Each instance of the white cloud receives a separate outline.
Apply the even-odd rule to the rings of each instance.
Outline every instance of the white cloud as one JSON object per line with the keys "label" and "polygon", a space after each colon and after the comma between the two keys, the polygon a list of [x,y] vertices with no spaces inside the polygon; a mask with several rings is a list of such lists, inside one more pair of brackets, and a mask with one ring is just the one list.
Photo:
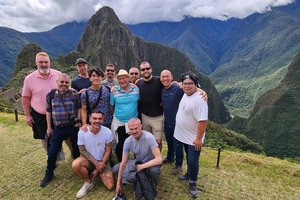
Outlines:
{"label": "white cloud", "polygon": [[48,30],[58,25],[74,20],[79,21],[88,19],[100,8],[105,5],[113,8],[122,22],[132,24],[144,22],[167,21],[181,21],[185,16],[200,17],[207,17],[217,19],[224,20],[228,17],[232,17],[243,18],[255,12],[261,13],[268,11],[273,7],[290,4],[294,0],[230,0],[168,0],[82,0],[0,0],[0,26],[9,27],[21,31],[43,31]]}

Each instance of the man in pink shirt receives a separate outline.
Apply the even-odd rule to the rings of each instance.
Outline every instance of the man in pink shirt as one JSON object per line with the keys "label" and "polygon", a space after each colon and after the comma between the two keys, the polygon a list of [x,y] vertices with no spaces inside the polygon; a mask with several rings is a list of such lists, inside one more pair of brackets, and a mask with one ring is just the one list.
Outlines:
{"label": "man in pink shirt", "polygon": [[42,145],[47,152],[47,148],[45,140],[45,136],[47,128],[46,115],[46,95],[53,89],[57,88],[56,81],[61,72],[50,68],[50,59],[48,54],[44,52],[40,52],[36,54],[36,59],[35,61],[38,69],[28,75],[27,75],[24,81],[22,93],[22,104],[25,115],[25,119],[27,124],[33,129],[33,135],[34,139],[41,139]]}

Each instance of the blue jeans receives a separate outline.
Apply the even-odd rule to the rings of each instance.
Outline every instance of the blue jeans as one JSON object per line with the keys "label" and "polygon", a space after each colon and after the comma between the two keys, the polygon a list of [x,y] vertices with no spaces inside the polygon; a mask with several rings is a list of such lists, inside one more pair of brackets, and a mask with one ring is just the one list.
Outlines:
{"label": "blue jeans", "polygon": [[180,167],[182,167],[184,157],[183,150],[183,143],[182,143],[179,141],[174,137],[173,138],[175,153],[176,158],[175,159],[175,166]]}
{"label": "blue jeans", "polygon": [[199,160],[201,151],[199,151],[195,150],[195,146],[193,145],[189,145],[181,142],[177,140],[177,142],[182,144],[184,147],[185,152],[186,154],[188,170],[187,168],[187,174],[189,178],[190,181],[197,181],[197,179],[199,171]]}
{"label": "blue jeans", "polygon": [[77,127],[72,126],[60,127],[56,127],[56,125],[53,129],[53,133],[51,137],[51,144],[49,149],[48,150],[48,156],[46,173],[52,174],[54,170],[58,152],[61,150],[62,144],[65,139],[70,138],[70,139],[72,146],[72,155],[74,159],[75,159],[80,156],[80,154],[77,143],[78,133],[79,128]]}
{"label": "blue jeans", "polygon": [[165,122],[164,125],[165,139],[166,137],[167,146],[168,148],[167,155],[166,159],[169,161],[173,161],[174,159],[175,150],[174,149],[174,142],[173,138],[175,127],[175,125],[169,124]]}

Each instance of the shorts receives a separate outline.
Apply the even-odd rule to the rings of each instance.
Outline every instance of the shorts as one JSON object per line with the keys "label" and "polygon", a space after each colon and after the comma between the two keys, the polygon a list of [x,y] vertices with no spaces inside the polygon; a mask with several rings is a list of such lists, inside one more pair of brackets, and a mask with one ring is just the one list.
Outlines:
{"label": "shorts", "polygon": [[[89,161],[88,160],[89,165],[88,163],[88,171],[90,175],[95,169],[96,169],[94,165]],[[108,161],[105,166],[105,170],[101,173],[108,173],[112,172],[111,166],[110,165]]]}
{"label": "shorts", "polygon": [[152,117],[146,115],[142,113],[142,122],[143,130],[147,131],[153,134],[156,140],[162,140],[163,127],[164,119],[163,115]]}
{"label": "shorts", "polygon": [[45,139],[46,132],[47,130],[47,126],[46,115],[41,114],[37,112],[32,108],[31,107],[30,113],[33,119],[34,123],[32,128],[33,132],[33,138],[36,139]]}

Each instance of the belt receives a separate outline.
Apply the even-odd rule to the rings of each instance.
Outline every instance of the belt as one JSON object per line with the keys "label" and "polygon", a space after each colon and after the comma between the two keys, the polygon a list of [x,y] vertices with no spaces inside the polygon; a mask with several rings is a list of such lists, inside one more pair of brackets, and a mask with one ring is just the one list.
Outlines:
{"label": "belt", "polygon": [[63,128],[73,126],[70,124],[61,124],[59,125],[53,125],[58,128]]}

